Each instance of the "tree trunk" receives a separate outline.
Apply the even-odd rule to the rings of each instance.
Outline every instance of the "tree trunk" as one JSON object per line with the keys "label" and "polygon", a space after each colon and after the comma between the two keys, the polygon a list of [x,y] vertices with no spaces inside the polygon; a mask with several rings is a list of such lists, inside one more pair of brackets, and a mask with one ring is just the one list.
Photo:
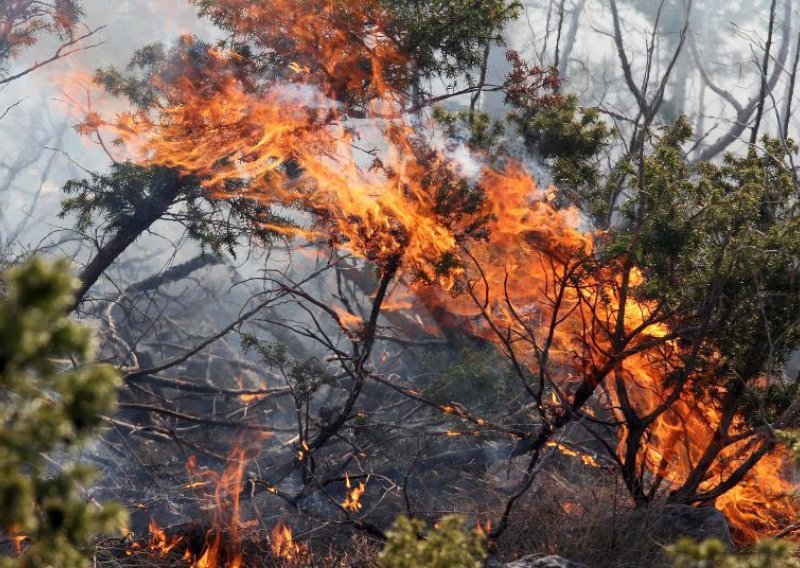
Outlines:
{"label": "tree trunk", "polygon": [[116,234],[101,246],[97,253],[80,273],[80,286],[75,295],[72,311],[76,309],[84,299],[87,293],[109,267],[142,233],[146,231],[159,219],[164,215],[175,202],[182,187],[182,179],[174,174],[164,176],[156,180],[151,198],[130,217],[121,224]]}

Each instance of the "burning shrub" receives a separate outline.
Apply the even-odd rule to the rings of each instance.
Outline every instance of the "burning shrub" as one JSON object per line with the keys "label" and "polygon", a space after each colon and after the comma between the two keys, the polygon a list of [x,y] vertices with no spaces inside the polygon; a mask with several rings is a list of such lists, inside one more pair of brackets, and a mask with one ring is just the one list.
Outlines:
{"label": "burning shrub", "polygon": [[[26,540],[30,545],[18,558],[0,557],[0,566],[77,568],[89,565],[81,549],[93,534],[121,526],[123,515],[117,506],[98,507],[86,503],[79,489],[92,478],[92,469],[75,465],[49,471],[47,454],[56,451],[69,451],[94,434],[101,423],[100,415],[114,407],[118,376],[109,366],[93,364],[90,331],[67,318],[76,283],[68,273],[68,262],[49,264],[36,257],[23,266],[8,270],[5,275],[5,296],[0,302],[0,529],[12,539],[19,551]],[[69,370],[63,369],[70,360],[74,362]]]}

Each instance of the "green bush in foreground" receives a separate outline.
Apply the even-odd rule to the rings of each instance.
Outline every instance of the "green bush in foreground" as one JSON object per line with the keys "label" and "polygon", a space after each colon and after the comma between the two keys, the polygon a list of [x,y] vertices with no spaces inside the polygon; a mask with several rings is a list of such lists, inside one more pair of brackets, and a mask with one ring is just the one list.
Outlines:
{"label": "green bush in foreground", "polygon": [[476,531],[466,531],[459,516],[447,516],[442,519],[434,529],[426,532],[424,522],[417,520],[411,520],[405,517],[398,518],[389,532],[387,543],[378,558],[381,568],[418,568],[423,566],[427,568],[480,568],[486,556],[483,546],[483,536]]}
{"label": "green bush in foreground", "polygon": [[742,555],[733,555],[723,543],[715,539],[711,539],[698,543],[688,539],[684,539],[669,547],[668,552],[672,556],[675,568],[799,568],[800,561],[793,557],[794,546],[784,541],[770,540],[760,541],[749,553]]}
{"label": "green bush in foreground", "polygon": [[66,261],[51,263],[35,258],[21,266],[6,270],[1,280],[0,291],[0,531],[8,537],[25,535],[30,544],[19,557],[0,556],[0,567],[79,568],[90,566],[85,554],[88,540],[99,532],[121,527],[124,519],[121,509],[115,506],[100,507],[86,503],[80,488],[92,480],[92,470],[79,464],[55,469],[46,454],[74,450],[80,443],[96,433],[101,424],[100,415],[114,408],[119,377],[111,367],[94,363],[90,330],[69,319],[68,314],[76,284]]}

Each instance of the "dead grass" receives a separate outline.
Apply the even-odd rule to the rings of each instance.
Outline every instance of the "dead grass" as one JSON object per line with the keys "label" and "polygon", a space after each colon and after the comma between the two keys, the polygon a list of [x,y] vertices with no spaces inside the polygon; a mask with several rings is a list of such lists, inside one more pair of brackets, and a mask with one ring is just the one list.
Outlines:
{"label": "dead grass", "polygon": [[[588,470],[565,462],[542,473],[537,487],[521,501],[511,516],[509,528],[493,546],[492,556],[501,561],[510,561],[526,555],[538,553],[555,554],[594,568],[666,568],[671,566],[664,552],[667,543],[658,538],[659,506],[652,506],[650,511],[635,510],[626,490],[612,472],[600,469]],[[245,546],[245,565],[249,568],[378,568],[377,556],[383,544],[363,534],[340,526],[331,526],[305,543],[312,552],[306,557],[295,561],[276,558],[271,554],[267,536],[249,541]],[[157,558],[142,550],[132,555],[126,554],[126,544],[118,542],[116,547],[109,545],[99,552],[94,566],[132,568],[144,567],[181,568],[191,565],[180,559],[181,551],[171,558]]]}
{"label": "dead grass", "polygon": [[[297,559],[284,559],[273,556],[268,541],[256,542],[251,541],[243,545],[244,559],[243,566],[250,568],[378,568],[377,557],[382,545],[360,533],[353,533],[349,539],[325,544],[318,542],[312,548],[309,554]],[[177,547],[171,554],[163,555],[121,539],[109,539],[97,544],[93,567],[100,568],[190,568],[195,564],[182,558],[186,547]],[[227,566],[228,562],[222,555],[220,566]]]}
{"label": "dead grass", "polygon": [[664,556],[664,543],[658,541],[647,527],[647,515],[635,510],[625,491],[612,475],[600,475],[595,471],[591,479],[571,480],[568,475],[552,471],[544,474],[540,487],[531,493],[512,515],[509,528],[496,544],[495,552],[500,559],[510,560],[529,554],[539,553],[556,554],[595,568],[617,568],[666,567],[671,565]]}

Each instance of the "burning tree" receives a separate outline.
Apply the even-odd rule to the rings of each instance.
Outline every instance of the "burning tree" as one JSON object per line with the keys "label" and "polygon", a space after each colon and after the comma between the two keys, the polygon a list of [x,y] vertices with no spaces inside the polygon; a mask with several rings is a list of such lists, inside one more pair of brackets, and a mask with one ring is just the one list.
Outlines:
{"label": "burning tree", "polygon": [[[796,509],[788,479],[790,461],[775,432],[797,425],[797,387],[782,374],[783,363],[798,344],[798,234],[793,142],[767,138],[718,164],[688,161],[684,148],[692,132],[684,118],[662,129],[652,127],[664,90],[640,99],[642,115],[627,150],[604,172],[597,163],[611,135],[596,111],[581,109],[562,89],[556,70],[531,66],[515,53],[508,56],[514,70],[503,85],[490,86],[472,72],[517,6],[508,2],[249,2],[209,0],[195,3],[227,36],[216,46],[184,36],[171,51],[155,45],[140,50],[127,70],[104,69],[96,77],[107,90],[130,100],[131,110],[111,120],[90,112],[78,128],[104,145],[108,131],[132,160],[113,164],[111,172],[68,184],[65,213],[78,212],[81,229],[104,217],[113,234],[85,267],[76,306],[119,254],[161,218],[181,222],[191,236],[220,253],[247,237],[287,251],[287,262],[266,265],[250,303],[230,325],[175,357],[143,364],[132,347],[124,354],[125,410],[219,428],[239,428],[253,434],[230,462],[222,492],[235,506],[235,518],[217,522],[240,541],[240,498],[272,497],[305,512],[324,512],[372,535],[385,536],[360,500],[378,484],[380,499],[401,496],[410,513],[409,477],[438,468],[443,461],[422,458],[401,469],[377,450],[365,428],[382,428],[388,415],[396,432],[421,407],[432,413],[421,426],[448,438],[491,437],[503,443],[492,461],[527,459],[511,486],[504,487],[491,538],[505,532],[511,512],[554,453],[578,456],[586,465],[604,464],[618,473],[636,507],[658,500],[689,505],[712,504],[723,510],[743,541],[790,531]],[[502,410],[439,396],[392,359],[396,352],[415,354],[438,342],[491,349],[500,354],[511,395]],[[472,108],[462,117],[439,110],[433,123],[429,107],[445,99],[426,88],[431,78],[467,84],[457,94],[503,91],[527,147],[554,161],[559,188],[537,186],[528,167],[498,142],[498,130]],[[215,341],[233,332],[260,358],[263,383],[252,388],[202,384],[168,374]],[[209,417],[177,406],[182,393],[222,396],[246,408]],[[147,436],[197,450],[187,430],[149,423]],[[305,247],[313,250],[310,274],[293,274],[290,259]],[[244,465],[267,446],[271,460],[268,471],[246,475]],[[564,434],[586,432],[601,452],[580,450]],[[254,409],[287,410],[292,419],[264,424]],[[201,556],[224,546],[217,530]],[[114,426],[139,434],[140,427],[117,419]],[[289,353],[291,342],[301,343],[302,358]],[[266,338],[246,326],[258,320]],[[116,344],[127,343],[109,322]],[[274,539],[294,543],[281,529]],[[430,13],[446,17],[423,25]]]}

